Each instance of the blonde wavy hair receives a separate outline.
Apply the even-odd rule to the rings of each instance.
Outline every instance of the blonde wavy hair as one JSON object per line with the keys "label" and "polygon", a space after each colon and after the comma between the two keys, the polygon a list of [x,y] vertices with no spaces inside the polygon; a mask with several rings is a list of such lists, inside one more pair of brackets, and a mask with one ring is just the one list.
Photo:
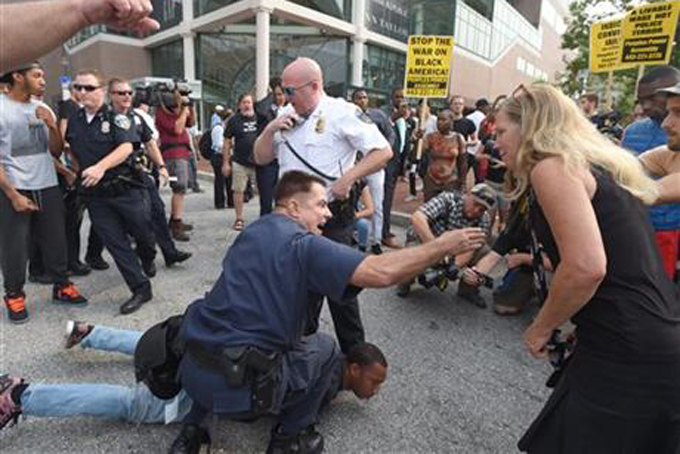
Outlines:
{"label": "blonde wavy hair", "polygon": [[569,172],[577,173],[578,169],[598,166],[609,172],[617,183],[645,203],[651,204],[657,197],[658,191],[653,180],[648,177],[638,159],[631,153],[618,146],[599,132],[594,125],[583,114],[576,104],[559,90],[545,83],[538,83],[528,87],[520,86],[502,105],[500,109],[515,123],[521,127],[521,141],[519,149],[516,154],[514,170],[506,172],[506,191],[509,198],[516,199],[528,189],[532,169],[543,159],[557,156],[565,163]]}

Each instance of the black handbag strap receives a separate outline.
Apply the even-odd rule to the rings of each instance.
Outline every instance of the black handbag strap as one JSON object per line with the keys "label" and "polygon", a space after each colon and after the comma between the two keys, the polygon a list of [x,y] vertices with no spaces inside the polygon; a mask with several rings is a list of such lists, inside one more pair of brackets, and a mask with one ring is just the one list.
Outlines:
{"label": "black handbag strap", "polygon": [[334,181],[338,179],[337,177],[330,176],[322,172],[315,167],[306,160],[297,152],[286,138],[282,134],[283,142],[299,161],[300,161],[307,167],[315,173],[325,179],[330,181]]}

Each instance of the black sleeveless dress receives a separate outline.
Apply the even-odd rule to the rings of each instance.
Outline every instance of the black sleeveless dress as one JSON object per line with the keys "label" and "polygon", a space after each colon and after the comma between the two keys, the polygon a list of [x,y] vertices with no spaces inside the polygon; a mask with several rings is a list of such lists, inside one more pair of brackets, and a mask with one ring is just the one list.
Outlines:
{"label": "black sleeveless dress", "polygon": [[[519,443],[520,450],[532,453],[598,453],[680,454],[680,298],[677,290],[664,273],[660,256],[646,209],[638,199],[616,184],[609,174],[599,170],[592,170],[598,184],[592,202],[602,236],[607,259],[607,274],[592,298],[571,320],[576,325],[577,345],[571,361],[558,385],[541,412]],[[559,267],[560,257],[551,230],[538,203],[531,207],[531,223],[553,264]]]}

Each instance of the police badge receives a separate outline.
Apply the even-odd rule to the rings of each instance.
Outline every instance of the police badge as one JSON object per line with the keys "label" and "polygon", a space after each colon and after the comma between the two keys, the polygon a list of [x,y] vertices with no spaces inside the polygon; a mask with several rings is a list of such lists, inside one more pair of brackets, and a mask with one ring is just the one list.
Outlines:
{"label": "police badge", "polygon": [[324,132],[325,128],[325,119],[322,115],[318,120],[315,127],[315,132],[319,134],[321,134]]}
{"label": "police badge", "polygon": [[110,131],[110,123],[107,121],[103,121],[101,125],[101,132],[104,134],[108,134]]}
{"label": "police badge", "polygon": [[130,128],[131,124],[130,120],[127,116],[122,114],[118,114],[114,119],[114,122],[116,126],[124,130],[128,130]]}

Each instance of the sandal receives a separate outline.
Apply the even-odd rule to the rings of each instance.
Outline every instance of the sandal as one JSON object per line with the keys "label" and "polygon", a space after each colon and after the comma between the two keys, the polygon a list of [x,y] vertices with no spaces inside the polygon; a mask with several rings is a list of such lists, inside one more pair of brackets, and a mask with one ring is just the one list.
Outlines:
{"label": "sandal", "polygon": [[234,229],[232,230],[241,231],[244,229],[245,224],[243,219],[236,219],[232,227]]}

